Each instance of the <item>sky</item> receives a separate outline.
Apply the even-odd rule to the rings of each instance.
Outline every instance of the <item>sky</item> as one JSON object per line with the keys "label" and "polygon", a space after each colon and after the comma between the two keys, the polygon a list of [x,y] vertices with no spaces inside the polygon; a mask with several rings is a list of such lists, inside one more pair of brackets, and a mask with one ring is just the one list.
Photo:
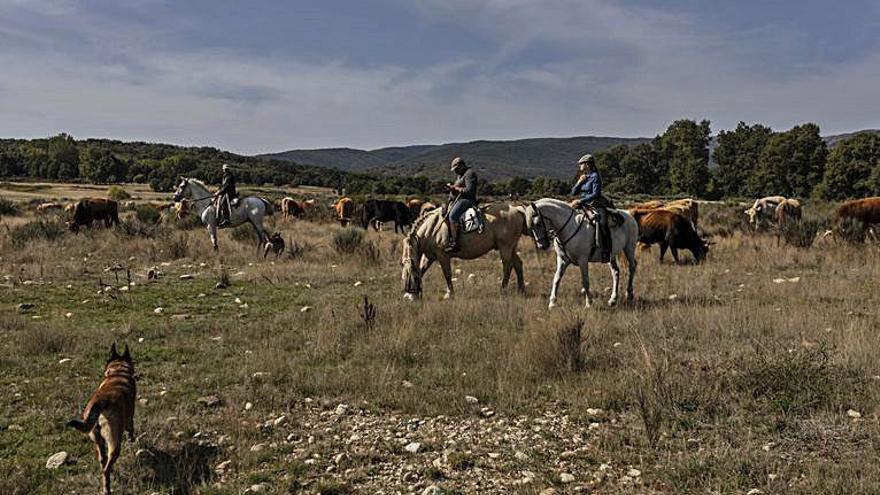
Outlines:
{"label": "sky", "polygon": [[236,0],[0,0],[0,137],[44,137],[65,131],[77,138],[95,137],[211,146],[247,154],[320,147],[376,148],[385,146],[495,139],[588,135],[655,136],[677,118],[710,119],[714,132],[735,127],[738,121],[759,122],[780,130],[808,121],[819,123],[824,135],[880,126],[880,3],[875,0],[820,1],[810,0]]}

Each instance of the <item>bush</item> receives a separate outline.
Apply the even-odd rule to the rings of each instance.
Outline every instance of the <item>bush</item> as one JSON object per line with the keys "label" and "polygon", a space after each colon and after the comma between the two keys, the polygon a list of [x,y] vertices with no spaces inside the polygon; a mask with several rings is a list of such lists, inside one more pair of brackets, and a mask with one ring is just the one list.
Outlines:
{"label": "bush", "polygon": [[53,242],[61,238],[66,234],[67,230],[64,224],[60,221],[56,219],[51,220],[40,219],[34,221],[28,222],[8,229],[8,237],[12,245],[16,247],[23,247],[30,243],[41,239]]}
{"label": "bush", "polygon": [[781,235],[786,244],[801,248],[809,248],[813,243],[819,230],[823,228],[824,222],[814,219],[807,219],[799,222],[788,222],[781,230]]}
{"label": "bush", "polygon": [[347,227],[333,234],[333,246],[338,253],[345,254],[352,254],[359,250],[363,243],[364,239],[364,230],[354,227]]}
{"label": "bush", "polygon": [[143,205],[139,205],[135,207],[135,217],[137,220],[146,224],[155,224],[159,223],[161,216],[160,212],[156,208],[149,206]]}
{"label": "bush", "polygon": [[19,214],[19,209],[16,203],[13,202],[13,201],[2,198],[0,198],[0,216],[13,216]]}
{"label": "bush", "polygon": [[854,372],[832,364],[830,358],[830,351],[825,345],[810,348],[804,348],[768,353],[759,353],[754,361],[746,365],[746,369],[740,380],[740,387],[751,394],[753,398],[767,405],[773,411],[783,416],[794,415],[805,415],[825,407],[838,408],[856,407],[853,402],[860,399],[859,394],[864,388],[863,380]]}
{"label": "bush", "polygon": [[127,221],[123,221],[118,224],[117,229],[113,232],[120,237],[133,237],[150,238],[155,237],[160,227],[155,223],[141,221],[137,216]]}
{"label": "bush", "polygon": [[107,194],[109,198],[118,201],[126,200],[131,198],[131,195],[125,191],[122,187],[114,185],[109,187]]}

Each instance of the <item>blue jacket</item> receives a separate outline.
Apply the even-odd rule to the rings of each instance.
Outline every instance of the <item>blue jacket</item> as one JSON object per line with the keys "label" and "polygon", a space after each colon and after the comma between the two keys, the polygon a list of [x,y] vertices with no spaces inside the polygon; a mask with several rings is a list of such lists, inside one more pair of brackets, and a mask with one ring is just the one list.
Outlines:
{"label": "blue jacket", "polygon": [[571,191],[570,195],[572,196],[579,197],[581,206],[591,203],[602,196],[602,179],[598,172],[593,171],[587,174],[586,179],[581,183],[574,186]]}

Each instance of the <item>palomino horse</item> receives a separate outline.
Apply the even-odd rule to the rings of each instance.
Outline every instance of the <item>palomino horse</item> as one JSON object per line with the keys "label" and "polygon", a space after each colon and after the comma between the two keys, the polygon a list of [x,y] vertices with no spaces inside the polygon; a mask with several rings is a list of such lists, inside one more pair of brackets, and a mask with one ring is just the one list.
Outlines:
{"label": "palomino horse", "polygon": [[[214,250],[218,250],[218,239],[217,235],[218,223],[218,218],[213,195],[203,183],[197,179],[183,177],[173,196],[175,203],[187,199],[190,206],[208,229]],[[228,226],[236,227],[246,222],[251,224],[259,237],[261,246],[267,240],[268,236],[263,226],[263,218],[273,214],[272,204],[264,198],[250,196],[239,200],[237,206],[233,208]]]}
{"label": "palomino horse", "polygon": [[436,209],[422,215],[413,226],[410,232],[403,241],[402,276],[404,283],[405,297],[411,300],[422,295],[422,276],[435,261],[439,262],[445,278],[447,288],[445,298],[450,298],[453,292],[451,258],[470,259],[478,258],[493,250],[499,251],[503,266],[502,289],[507,288],[512,268],[516,273],[519,292],[525,291],[522,262],[516,251],[518,240],[526,231],[522,212],[515,207],[507,205],[488,206],[483,210],[486,218],[485,226],[482,232],[462,233],[459,242],[459,251],[450,254],[443,251],[449,234],[445,223],[442,209]]}
{"label": "palomino horse", "polygon": [[[562,277],[570,263],[580,267],[586,308],[591,306],[588,263],[601,261],[601,254],[596,245],[596,227],[586,219],[584,214],[577,211],[562,201],[550,198],[543,198],[524,207],[527,228],[532,232],[539,249],[548,249],[552,238],[557,256],[557,266],[551,287],[549,308],[556,306],[558,288]],[[627,301],[634,299],[634,281],[637,264],[635,256],[635,247],[638,240],[639,228],[634,218],[627,211],[609,209],[609,223],[615,215],[623,220],[617,225],[611,224],[612,247],[610,264],[613,284],[609,305],[615,305],[618,299],[620,269],[617,260],[617,255],[622,251],[626,254],[629,274],[627,290]]]}

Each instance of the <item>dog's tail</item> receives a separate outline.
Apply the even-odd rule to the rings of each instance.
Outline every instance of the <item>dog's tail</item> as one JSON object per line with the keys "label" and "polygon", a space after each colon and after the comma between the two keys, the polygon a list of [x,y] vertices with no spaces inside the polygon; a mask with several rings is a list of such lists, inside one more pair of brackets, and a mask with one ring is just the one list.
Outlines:
{"label": "dog's tail", "polygon": [[75,419],[68,422],[66,426],[71,427],[83,433],[88,433],[93,430],[103,409],[98,404],[94,404],[89,410],[87,415],[85,421]]}

